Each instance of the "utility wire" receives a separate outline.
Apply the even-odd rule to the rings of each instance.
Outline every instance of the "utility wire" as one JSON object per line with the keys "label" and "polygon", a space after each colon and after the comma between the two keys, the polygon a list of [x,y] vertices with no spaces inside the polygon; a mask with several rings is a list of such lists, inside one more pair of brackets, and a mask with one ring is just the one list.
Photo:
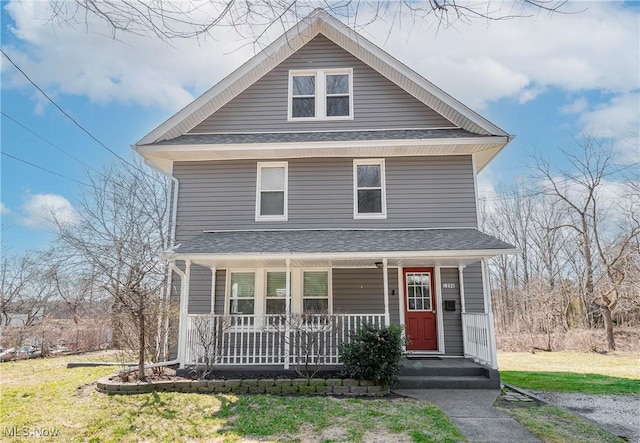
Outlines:
{"label": "utility wire", "polygon": [[0,150],[0,154],[4,155],[13,159],[21,162],[41,170],[57,176],[74,182],[87,187],[93,188],[94,187],[88,184],[72,178],[58,173],[25,160]]}
{"label": "utility wire", "polygon": [[68,152],[34,131],[7,114],[3,111],[0,111],[0,114],[36,137],[42,140],[46,143],[86,167],[96,172],[98,171],[88,164]]}
{"label": "utility wire", "polygon": [[35,88],[65,116],[70,120],[80,129],[88,135],[94,141],[119,159],[123,162],[146,176],[153,178],[154,180],[158,180],[157,178],[149,175],[144,171],[138,168],[134,165],[118,154],[107,146],[84,127],[60,106],[41,88],[10,58],[1,47],[0,51],[4,56]]}

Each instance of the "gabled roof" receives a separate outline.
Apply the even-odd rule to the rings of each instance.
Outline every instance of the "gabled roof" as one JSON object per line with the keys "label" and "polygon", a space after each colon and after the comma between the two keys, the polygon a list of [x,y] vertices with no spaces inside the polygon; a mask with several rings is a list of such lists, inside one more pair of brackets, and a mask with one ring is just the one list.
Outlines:
{"label": "gabled roof", "polygon": [[508,134],[469,108],[446,93],[366,39],[321,9],[317,9],[287,32],[216,85],[144,137],[135,145],[139,146],[153,144],[178,137],[183,135],[207,118],[297,51],[316,36],[321,34],[368,65],[382,75],[461,128],[472,133],[482,135],[491,135],[509,138]]}

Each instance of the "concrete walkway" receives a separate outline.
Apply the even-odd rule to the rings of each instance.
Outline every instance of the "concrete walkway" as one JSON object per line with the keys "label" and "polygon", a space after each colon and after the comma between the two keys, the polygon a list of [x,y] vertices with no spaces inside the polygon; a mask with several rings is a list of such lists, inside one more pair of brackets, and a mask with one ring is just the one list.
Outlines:
{"label": "concrete walkway", "polygon": [[493,406],[500,392],[499,390],[451,389],[398,389],[392,391],[399,395],[428,401],[440,407],[453,423],[465,436],[469,442],[541,442],[534,435],[515,420]]}

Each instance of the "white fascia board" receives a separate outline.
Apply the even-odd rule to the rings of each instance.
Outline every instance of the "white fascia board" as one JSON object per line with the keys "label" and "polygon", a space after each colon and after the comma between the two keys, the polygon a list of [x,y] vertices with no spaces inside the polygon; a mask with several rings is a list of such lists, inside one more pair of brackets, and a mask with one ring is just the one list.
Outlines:
{"label": "white fascia board", "polygon": [[468,137],[466,138],[428,139],[373,140],[337,141],[299,142],[277,143],[250,143],[228,144],[195,144],[173,145],[159,145],[137,146],[137,150],[140,154],[194,152],[237,151],[272,150],[287,150],[292,148],[301,149],[363,148],[385,146],[411,146],[422,145],[426,146],[447,145],[504,145],[509,142],[507,137]]}
{"label": "white fascia board", "polygon": [[476,259],[491,258],[500,255],[507,255],[516,254],[521,251],[517,249],[496,249],[492,250],[461,250],[439,251],[398,251],[376,252],[347,252],[325,253],[262,253],[228,254],[190,253],[168,253],[163,257],[168,260],[195,260],[193,261],[222,259],[232,261],[237,261],[257,259],[264,260],[280,260],[290,258],[315,260],[366,259],[377,259],[382,257],[390,259],[411,258],[460,258],[467,259],[472,258]]}

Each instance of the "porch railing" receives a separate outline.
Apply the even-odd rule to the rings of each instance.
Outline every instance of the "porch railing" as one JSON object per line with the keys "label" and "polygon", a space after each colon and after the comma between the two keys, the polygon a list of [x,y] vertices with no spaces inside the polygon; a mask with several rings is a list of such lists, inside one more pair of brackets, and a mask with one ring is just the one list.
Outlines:
{"label": "porch railing", "polygon": [[185,364],[192,364],[210,362],[223,365],[282,365],[287,368],[300,362],[327,364],[339,364],[338,344],[349,342],[351,334],[364,324],[370,324],[380,327],[384,326],[384,314],[336,314],[332,315],[320,314],[316,315],[292,314],[291,316],[279,315],[189,315],[185,355]]}
{"label": "porch railing", "polygon": [[490,318],[488,314],[482,313],[464,313],[462,316],[462,322],[464,330],[464,349],[465,357],[470,357],[481,363],[494,367],[495,365],[490,334]]}

